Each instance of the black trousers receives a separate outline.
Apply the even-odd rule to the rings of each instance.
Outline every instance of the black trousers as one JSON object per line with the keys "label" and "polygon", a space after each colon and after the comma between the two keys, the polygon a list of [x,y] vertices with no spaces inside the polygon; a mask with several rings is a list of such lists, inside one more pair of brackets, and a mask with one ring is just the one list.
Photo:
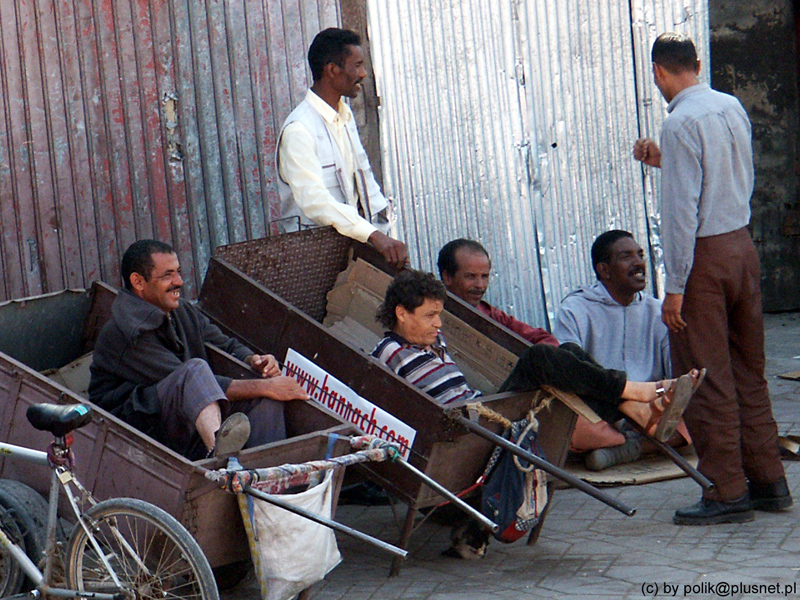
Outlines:
{"label": "black trousers", "polygon": [[578,395],[604,420],[611,422],[619,419],[618,408],[622,401],[621,396],[627,380],[626,372],[603,368],[593,357],[577,344],[569,342],[557,347],[547,344],[536,344],[527,349],[519,359],[511,373],[498,391],[524,391],[533,390],[543,385],[547,385]]}

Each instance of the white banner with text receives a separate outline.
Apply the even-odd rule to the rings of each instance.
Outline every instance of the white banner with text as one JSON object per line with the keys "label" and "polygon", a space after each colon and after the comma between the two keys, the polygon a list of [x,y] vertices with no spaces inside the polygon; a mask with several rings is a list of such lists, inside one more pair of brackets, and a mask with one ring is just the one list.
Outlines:
{"label": "white banner with text", "polygon": [[347,386],[295,350],[290,348],[286,355],[283,373],[297,380],[304,388],[314,401],[339,415],[347,422],[351,423],[368,435],[373,435],[396,445],[404,458],[408,458],[417,431],[379,407],[360,396]]}

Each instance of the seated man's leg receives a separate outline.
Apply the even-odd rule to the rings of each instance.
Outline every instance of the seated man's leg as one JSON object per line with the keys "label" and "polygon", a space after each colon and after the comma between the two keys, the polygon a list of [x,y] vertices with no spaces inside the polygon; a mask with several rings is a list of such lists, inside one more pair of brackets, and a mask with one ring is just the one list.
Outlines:
{"label": "seated man's leg", "polygon": [[662,400],[656,382],[636,382],[627,380],[626,372],[603,368],[577,344],[566,343],[559,347],[540,344],[529,347],[520,358],[508,378],[501,387],[500,391],[515,391],[534,390],[546,384],[578,395],[605,421],[611,422],[617,420],[619,411],[632,418],[662,441],[667,441],[673,434],[680,417],[696,387],[702,379],[702,373],[695,369],[678,379],[669,382],[670,388]]}
{"label": "seated man's leg", "polygon": [[575,452],[583,452],[603,448],[618,446],[626,442],[626,438],[621,432],[608,422],[602,420],[596,423],[592,423],[586,418],[581,415],[578,415],[571,440],[570,451]]}
{"label": "seated man's leg", "polygon": [[[156,436],[162,443],[193,460],[204,457],[213,444],[214,435],[221,423],[221,414],[227,412],[229,402],[214,376],[208,363],[201,359],[190,359],[156,385],[157,394],[161,407],[160,435]],[[204,417],[197,423],[202,412]],[[197,430],[200,425],[203,435]]]}
{"label": "seated man's leg", "polygon": [[280,440],[286,439],[286,432],[284,416],[284,409],[285,403],[265,398],[240,401],[229,403],[229,412],[242,412],[247,415],[250,421],[251,429],[250,437],[244,448],[249,448]]}
{"label": "seated man's leg", "polygon": [[501,387],[500,391],[514,391],[533,390],[545,384],[581,396],[600,417],[607,421],[614,420],[627,379],[625,372],[603,368],[577,344],[567,343],[559,347],[543,344],[537,344],[528,348],[518,361],[512,372]]}

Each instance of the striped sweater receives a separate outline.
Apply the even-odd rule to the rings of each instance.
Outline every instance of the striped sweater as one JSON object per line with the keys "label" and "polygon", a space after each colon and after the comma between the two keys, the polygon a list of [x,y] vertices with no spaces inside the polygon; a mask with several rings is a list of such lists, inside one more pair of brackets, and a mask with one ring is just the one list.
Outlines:
{"label": "striped sweater", "polygon": [[444,405],[459,400],[473,398],[482,394],[469,387],[461,371],[448,354],[444,340],[440,333],[437,343],[432,346],[431,350],[410,343],[394,332],[387,332],[385,338],[374,348],[372,355],[410,383],[430,395],[440,404]]}

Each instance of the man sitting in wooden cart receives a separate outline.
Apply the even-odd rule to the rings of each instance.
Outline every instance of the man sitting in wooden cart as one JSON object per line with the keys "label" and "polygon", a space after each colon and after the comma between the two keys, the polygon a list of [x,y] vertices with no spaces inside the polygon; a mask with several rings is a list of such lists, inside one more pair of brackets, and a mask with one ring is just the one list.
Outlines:
{"label": "man sitting in wooden cart", "polygon": [[[608,343],[609,335],[576,335],[559,326],[563,310],[559,310],[557,323],[552,334],[543,329],[530,326],[486,302],[483,298],[488,288],[492,264],[488,251],[477,241],[461,238],[448,242],[439,251],[437,263],[440,276],[448,291],[460,298],[489,318],[499,323],[533,344],[549,344],[558,346],[562,342],[573,342],[584,348],[596,360],[605,366],[624,370],[645,381],[661,380],[670,377],[668,340],[660,316],[660,304],[653,297],[641,296],[646,283],[641,273],[646,272],[646,265],[635,249],[641,250],[628,232],[609,232],[600,236],[592,247],[593,265],[601,282],[594,287],[622,290],[614,297],[625,298],[622,305],[611,300],[618,308],[636,312],[633,317],[626,312],[627,329],[619,329],[618,324],[609,313],[591,325],[596,329],[604,327],[625,339],[627,348],[634,346],[637,351],[627,353],[625,359],[621,359],[620,344]],[[586,467],[592,470],[601,470],[615,464],[636,460],[643,451],[639,436],[627,438],[605,419],[593,424],[579,414],[572,436],[571,450],[577,452],[591,451],[586,455]],[[633,256],[627,269],[636,273],[620,275],[611,268],[617,255]],[[690,439],[681,419],[676,434],[668,441],[671,446],[682,446]],[[644,450],[656,451],[652,443],[644,442]],[[657,322],[652,320],[654,303],[658,309]],[[603,249],[601,260],[595,254]]]}
{"label": "man sitting in wooden cart", "polygon": [[[111,316],[98,337],[91,367],[90,400],[177,452],[193,460],[236,452],[244,446],[254,446],[286,438],[282,401],[308,400],[308,395],[294,379],[282,375],[273,355],[259,355],[224,333],[194,306],[181,298],[182,279],[177,255],[167,243],[146,239],[132,243],[122,258],[121,273],[124,284],[112,306]],[[208,362],[207,343],[229,353],[248,364],[261,378],[235,379],[214,374]]]}
{"label": "man sitting in wooden cart", "polygon": [[[695,369],[679,378],[658,382],[638,382],[628,380],[624,371],[603,368],[577,344],[569,343],[559,346],[536,344],[526,349],[499,391],[528,391],[547,385],[579,395],[602,418],[613,421],[618,411],[631,417],[658,439],[665,440],[671,436],[696,387],[700,373]],[[378,320],[389,330],[372,354],[391,369],[443,405],[480,396],[480,392],[469,387],[461,371],[449,355],[440,330],[442,322],[440,318],[447,295],[445,287],[433,274],[407,269],[397,275],[387,289],[384,301],[378,311]]]}

